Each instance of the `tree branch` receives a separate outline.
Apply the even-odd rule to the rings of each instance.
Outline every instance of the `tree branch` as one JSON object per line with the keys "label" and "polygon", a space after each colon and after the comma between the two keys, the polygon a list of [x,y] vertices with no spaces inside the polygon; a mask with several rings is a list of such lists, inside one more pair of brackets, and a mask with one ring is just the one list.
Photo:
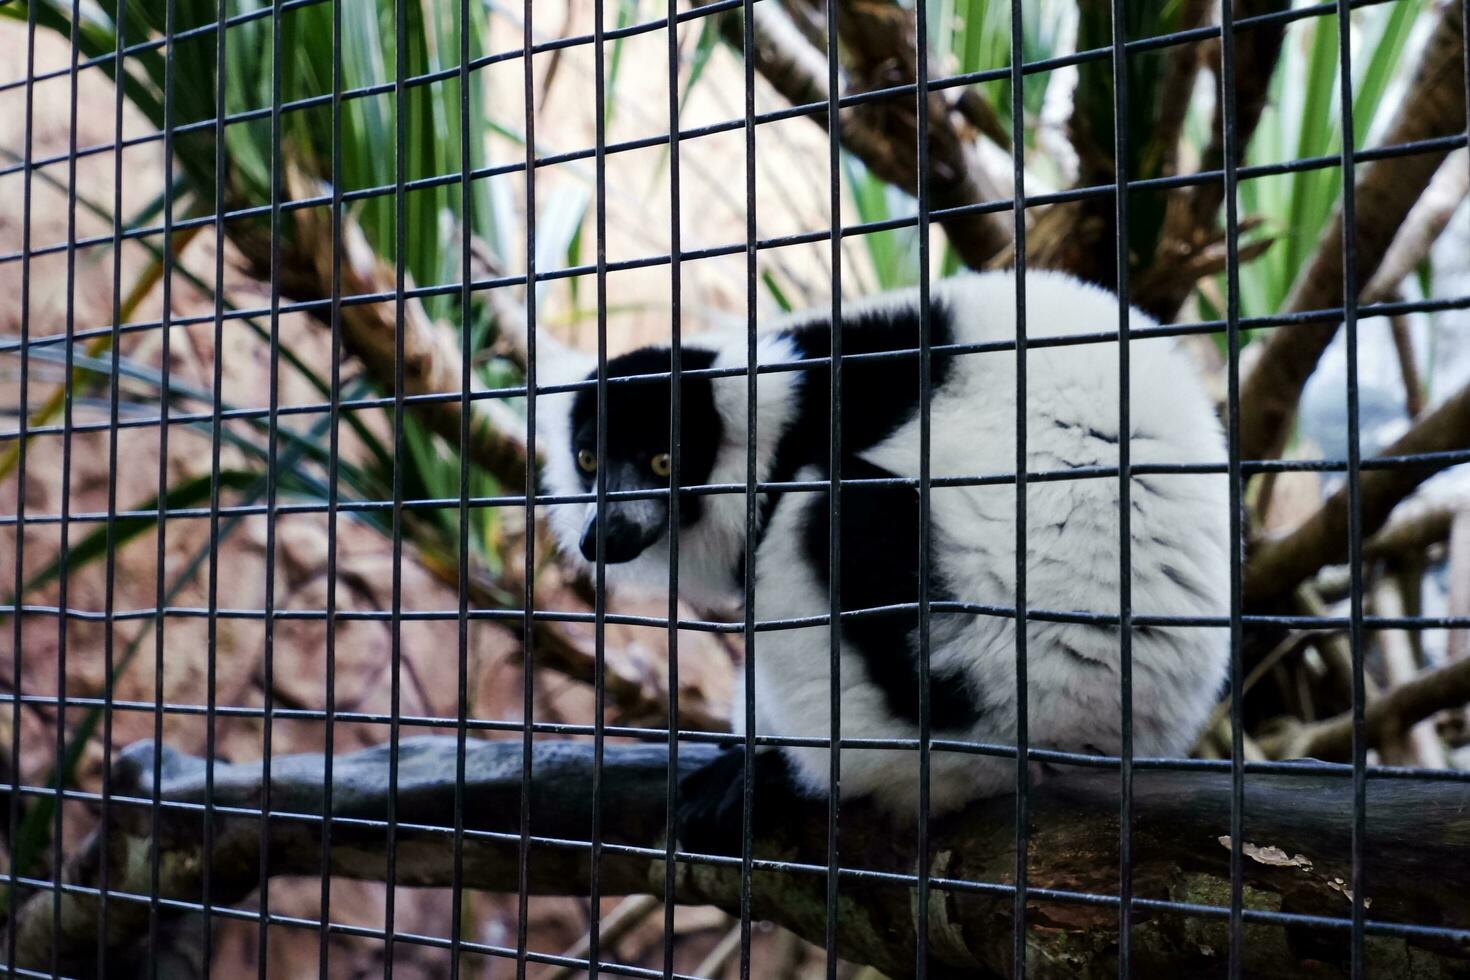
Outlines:
{"label": "tree branch", "polygon": [[[1222,914],[1200,917],[1137,906],[1132,950],[1141,975],[1216,972],[1228,944],[1230,777],[1223,772],[1141,770],[1133,778],[1134,895],[1214,905]],[[1245,783],[1249,830],[1243,871],[1249,907],[1348,918],[1352,782],[1323,775],[1257,775]],[[1447,780],[1371,780],[1366,788],[1375,831],[1370,919],[1464,928],[1470,924],[1470,832],[1461,815],[1470,807],[1470,785]],[[935,964],[981,978],[1010,974],[1012,897],[961,883],[1009,883],[1014,865],[1014,800],[998,797],[932,823],[930,945]],[[89,892],[105,859],[113,889],[148,894],[153,745],[139,742],[123,751],[116,765],[108,851],[95,833],[66,862],[61,876],[68,884],[56,935],[49,891],[30,893],[17,912],[17,963],[45,970],[54,941],[69,974],[93,970],[98,906]],[[165,900],[199,901],[202,869],[210,867],[213,901],[229,905],[245,899],[259,881],[259,823],[245,810],[258,807],[262,792],[260,763],[215,764],[213,854],[200,853],[206,763],[165,748],[159,796],[190,806],[161,809],[160,892]],[[842,865],[886,874],[843,877],[838,933],[841,955],[895,977],[912,976],[915,951],[913,878],[914,833],[855,801],[843,807]],[[1114,772],[1078,771],[1036,784],[1032,796],[1030,887],[1105,895],[1117,893],[1118,781]],[[756,865],[749,911],[820,943],[825,927],[826,803],[770,793],[756,798],[755,857],[787,863]],[[667,755],[662,746],[607,746],[601,770],[603,853],[598,872],[603,896],[661,891]],[[531,784],[530,889],[537,894],[585,894],[589,879],[591,744],[538,742]],[[463,879],[466,887],[512,892],[519,881],[520,742],[469,740],[465,757]],[[445,888],[451,881],[455,852],[446,823],[454,796],[455,738],[421,737],[398,743],[398,884]],[[382,881],[390,749],[382,746],[334,759],[331,874]],[[1032,970],[1084,977],[1116,976],[1116,906],[1036,894],[1028,904],[1028,954]],[[269,864],[271,875],[321,875],[322,756],[305,755],[272,759]],[[1241,953],[1250,976],[1299,976],[1304,958],[1330,973],[1347,959],[1343,931],[1248,921]],[[1470,943],[1373,935],[1367,947],[1373,976],[1407,976],[1415,968],[1464,968],[1447,958],[1470,958]],[[674,899],[740,909],[741,865],[680,862]],[[119,954],[147,930],[149,903],[116,899],[109,904],[110,939]],[[679,766],[686,774],[714,757],[714,746],[685,745]]]}
{"label": "tree branch", "polygon": [[[461,390],[462,353],[449,332],[433,323],[415,297],[405,301],[402,323],[404,395],[455,395]],[[470,440],[464,451],[476,464],[508,487],[523,487],[526,476],[525,422],[494,399],[470,402]],[[386,391],[394,391],[398,324],[389,304],[361,303],[341,307],[343,345],[347,352],[357,357]],[[392,293],[395,287],[394,271],[378,257],[355,222],[346,219],[341,229],[342,295]],[[301,248],[314,264],[321,284],[331,281],[332,240],[324,210],[305,207],[295,212]],[[462,404],[459,397],[419,404],[415,409],[426,426],[454,446],[460,445]],[[293,188],[293,197],[308,197],[304,188]],[[299,175],[292,182],[299,185],[305,179]]]}
{"label": "tree branch", "polygon": [[[1264,539],[1255,546],[1244,573],[1244,602],[1254,606],[1285,594],[1325,565],[1342,562],[1348,559],[1348,488],[1344,485],[1304,522],[1282,537]],[[1452,457],[1364,471],[1359,482],[1361,527],[1364,535],[1372,535],[1385,523],[1394,507],[1429,477],[1457,462]],[[1446,452],[1470,447],[1470,385],[1418,420],[1414,426],[1384,451],[1386,457]]]}
{"label": "tree branch", "polygon": [[[1147,266],[1138,272],[1132,283],[1131,300],[1163,322],[1172,322],[1200,279],[1224,267],[1225,237],[1217,219],[1223,197],[1223,180],[1214,180],[1170,193],[1157,246]],[[1235,45],[1236,83],[1234,120],[1237,158],[1242,155],[1259,121],[1280,52],[1286,26],[1274,21],[1236,30]],[[1220,45],[1212,40],[1201,54],[1188,44],[1175,49],[1163,88],[1164,109],[1160,115],[1172,124],[1172,151],[1159,172],[1165,176],[1176,172],[1181,118],[1173,124],[1174,115],[1187,109],[1194,92],[1194,74],[1184,75],[1185,66],[1174,64],[1185,56],[1208,64],[1218,82],[1220,75]],[[1200,170],[1209,171],[1223,169],[1223,101],[1217,96],[1210,141],[1200,158]],[[1235,20],[1286,8],[1289,0],[1235,0]],[[1271,245],[1269,238],[1241,249],[1240,262],[1247,262]]]}
{"label": "tree branch", "polygon": [[[1378,748],[1390,740],[1400,738],[1417,723],[1440,711],[1470,704],[1470,660],[1457,660],[1443,667],[1423,674],[1388,691],[1365,707],[1366,733],[1369,747]],[[1327,760],[1345,760],[1351,757],[1353,721],[1350,711],[1329,719],[1306,725],[1296,725],[1260,740],[1260,745],[1272,758],[1309,757]]]}
{"label": "tree branch", "polygon": [[[916,83],[913,12],[887,0],[850,0],[839,7],[839,32],[849,60],[850,89],[856,92]],[[912,95],[898,95],[842,111],[839,134],[842,145],[879,178],[913,195],[917,187],[916,100]],[[754,7],[755,66],[765,80],[793,106],[828,100],[826,56],[809,43],[784,10],[773,2]],[[933,92],[929,101],[929,184],[932,207],[936,210],[1010,198],[984,170],[969,139],[956,127],[943,93]],[[1010,245],[1009,217],[999,214],[965,214],[940,220],[955,251],[970,268],[983,268],[988,260]],[[743,30],[737,12],[721,15],[725,41],[738,49],[743,46]],[[826,113],[816,113],[809,118],[826,127]]]}
{"label": "tree branch", "polygon": [[[1236,90],[1235,94],[1236,164],[1240,163],[1268,100],[1270,83],[1275,71],[1285,34],[1285,24],[1269,21],[1244,30],[1237,29],[1234,50]],[[1184,229],[1207,229],[1215,226],[1224,193],[1224,180],[1197,185],[1188,191],[1186,205],[1176,219]],[[1201,156],[1201,170],[1219,170],[1224,168],[1224,102],[1217,99],[1211,131],[1211,141]],[[1287,9],[1290,0],[1234,0],[1235,21]],[[1217,79],[1221,77],[1220,46],[1215,42],[1210,44],[1207,57]]]}
{"label": "tree branch", "polygon": [[[1285,445],[1303,386],[1336,333],[1338,321],[1279,327],[1268,336],[1252,371],[1242,380],[1240,402],[1241,455],[1245,459],[1276,458]],[[1440,0],[1438,18],[1384,142],[1393,145],[1463,133],[1465,120],[1464,59],[1460,0]],[[1356,263],[1355,282],[1368,284],[1414,205],[1449,152],[1440,150],[1372,162],[1356,169]],[[1342,301],[1344,228],[1340,204],[1311,261],[1303,268],[1282,310],[1287,314],[1339,307]]]}

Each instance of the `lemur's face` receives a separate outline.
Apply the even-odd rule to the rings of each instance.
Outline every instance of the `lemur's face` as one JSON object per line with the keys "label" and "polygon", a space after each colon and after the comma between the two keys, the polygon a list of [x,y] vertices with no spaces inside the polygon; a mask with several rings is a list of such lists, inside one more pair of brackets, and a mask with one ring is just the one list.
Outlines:
{"label": "lemur's face", "polygon": [[[599,470],[604,471],[607,492],[669,489],[672,477],[671,410],[671,379],[619,381],[615,379],[669,373],[671,364],[669,348],[654,346],[608,360],[606,455],[600,458],[597,451],[597,393],[594,387],[577,391],[570,415],[570,454],[585,493],[595,492]],[[667,534],[669,522],[668,496],[607,500],[601,510],[589,503],[580,538],[580,552],[587,561],[595,561],[599,523],[604,527],[605,563],[630,562]],[[707,483],[722,436],[722,426],[715,406],[711,381],[706,376],[681,379],[679,484],[685,487]],[[696,522],[702,512],[701,497],[687,493],[680,496],[680,520],[683,527]],[[710,352],[685,349],[681,369],[696,370],[709,367],[714,358]]]}

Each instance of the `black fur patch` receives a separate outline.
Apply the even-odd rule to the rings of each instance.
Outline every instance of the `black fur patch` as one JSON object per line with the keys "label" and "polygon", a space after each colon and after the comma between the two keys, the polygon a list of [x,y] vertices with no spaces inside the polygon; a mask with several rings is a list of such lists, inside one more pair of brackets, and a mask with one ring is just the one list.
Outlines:
{"label": "black fur patch", "polygon": [[[879,443],[916,414],[920,400],[920,364],[917,354],[891,359],[848,361],[849,356],[919,348],[920,336],[918,306],[844,312],[842,332],[841,445],[845,457]],[[826,364],[801,372],[793,424],[777,447],[771,482],[790,481],[801,468],[812,464],[826,469],[830,460],[831,420],[831,377]],[[787,331],[803,358],[831,357],[831,322],[822,320]],[[932,298],[929,321],[931,346],[949,345],[955,340],[950,309],[938,297]],[[952,356],[942,353],[930,353],[931,390],[941,387],[948,378]],[[767,495],[766,517],[774,506],[777,495]]]}
{"label": "black fur patch", "polygon": [[[607,453],[611,461],[633,463],[637,471],[646,475],[645,489],[668,486],[648,469],[652,457],[670,451],[671,433],[670,415],[672,384],[669,379],[609,384],[607,388]],[[723,427],[715,405],[710,377],[681,377],[680,486],[695,486],[707,483],[723,436]],[[671,372],[671,351],[666,345],[639,349],[608,360],[606,370],[608,380]],[[577,390],[570,415],[572,455],[584,449],[596,453],[597,391],[591,387]],[[714,351],[686,347],[682,352],[682,370],[703,370],[714,365]],[[683,527],[696,523],[703,512],[703,496],[692,494],[680,495],[680,516]],[[594,476],[578,469],[585,489],[591,490]]]}
{"label": "black fur patch", "polygon": [[[914,487],[843,486],[840,504],[840,609],[846,611],[919,602],[920,496]],[[841,623],[842,640],[859,651],[871,681],[882,690],[889,709],[896,717],[919,723],[919,687],[918,610],[873,613]],[[981,718],[979,703],[962,671],[930,671],[930,721],[934,730],[961,730],[972,726]],[[828,493],[819,493],[804,505],[804,545],[808,559],[823,580],[831,574]],[[843,479],[893,478],[894,474],[858,458],[844,461]],[[931,560],[928,582],[931,602],[951,598]]]}
{"label": "black fur patch", "polygon": [[[744,745],[730,745],[710,762],[681,779],[676,834],[681,850],[720,856],[739,856],[742,852],[745,754]],[[790,761],[782,751],[765,749],[754,753],[752,800],[758,838],[762,821],[777,818],[787,810],[782,804],[802,795],[793,775]]]}

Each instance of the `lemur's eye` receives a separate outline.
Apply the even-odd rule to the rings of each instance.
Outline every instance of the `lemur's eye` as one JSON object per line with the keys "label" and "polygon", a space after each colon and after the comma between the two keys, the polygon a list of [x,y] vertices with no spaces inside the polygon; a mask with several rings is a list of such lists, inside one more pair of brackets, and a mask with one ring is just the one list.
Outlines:
{"label": "lemur's eye", "polygon": [[596,471],[596,455],[592,451],[585,449],[580,449],[577,454],[577,465],[584,472],[591,473]]}
{"label": "lemur's eye", "polygon": [[650,461],[650,468],[655,475],[661,477],[668,477],[672,469],[672,463],[670,454],[666,453],[661,453],[652,457]]}

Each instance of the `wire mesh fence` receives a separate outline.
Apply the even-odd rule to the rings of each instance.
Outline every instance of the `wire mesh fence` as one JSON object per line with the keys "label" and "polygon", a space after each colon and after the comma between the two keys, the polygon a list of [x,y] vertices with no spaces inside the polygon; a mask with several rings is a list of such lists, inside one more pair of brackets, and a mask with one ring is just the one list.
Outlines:
{"label": "wire mesh fence", "polygon": [[0,264],[7,427],[0,435],[9,673],[4,724],[6,965],[16,975],[734,976],[1458,975],[1469,957],[1470,515],[1463,486],[1470,449],[1470,321],[1467,0],[831,3],[785,0],[584,4],[3,0],[0,33]]}

